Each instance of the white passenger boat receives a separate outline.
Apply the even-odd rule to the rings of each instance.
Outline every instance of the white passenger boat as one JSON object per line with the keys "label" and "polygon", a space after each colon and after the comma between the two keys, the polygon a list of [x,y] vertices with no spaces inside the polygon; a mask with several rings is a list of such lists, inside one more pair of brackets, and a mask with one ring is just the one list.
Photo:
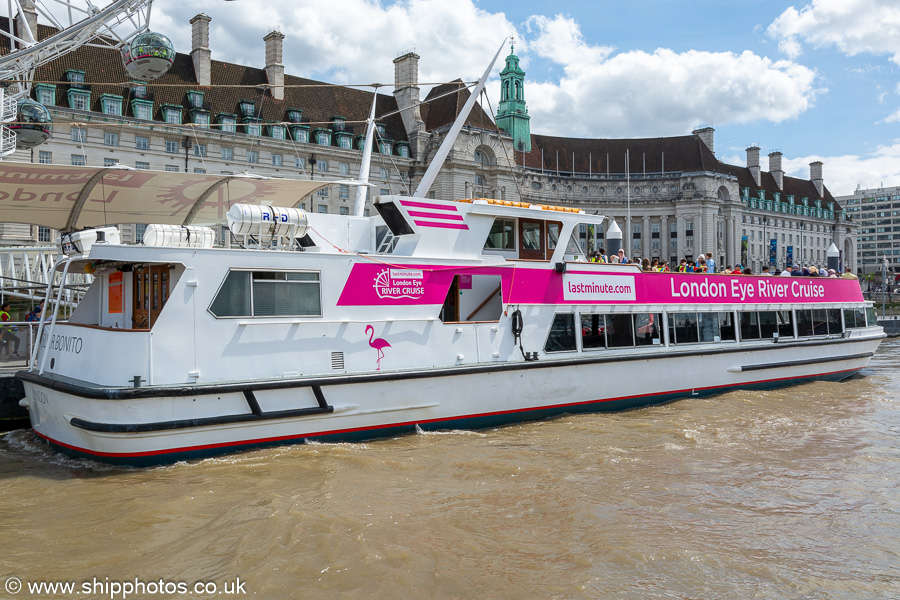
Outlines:
{"label": "white passenger boat", "polygon": [[69,235],[61,270],[93,269],[95,281],[68,322],[42,322],[30,369],[20,373],[34,431],[58,450],[118,464],[152,464],[308,440],[361,440],[424,429],[481,428],[569,413],[625,409],[738,389],[767,389],[819,380],[841,380],[863,369],[884,336],[856,280],[641,272],[637,266],[587,263],[580,242],[581,231],[602,226],[605,218],[575,210],[481,199],[452,202],[419,197],[379,196],[373,202],[378,214],[370,217],[307,214],[297,209],[234,205],[228,222],[243,248],[212,248],[210,229],[151,225],[142,245],[121,245],[113,227]]}

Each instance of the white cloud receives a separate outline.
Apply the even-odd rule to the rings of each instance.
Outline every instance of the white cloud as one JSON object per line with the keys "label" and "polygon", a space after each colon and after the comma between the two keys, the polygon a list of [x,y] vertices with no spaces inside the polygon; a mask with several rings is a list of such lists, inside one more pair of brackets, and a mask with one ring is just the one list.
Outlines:
{"label": "white cloud", "polygon": [[895,0],[814,0],[799,10],[793,6],[784,11],[768,28],[767,33],[773,38],[779,40],[779,48],[793,59],[801,53],[801,40],[818,48],[834,45],[843,53],[852,56],[862,53],[889,55],[894,62],[900,64],[900,4]]}
{"label": "white cloud", "polygon": [[877,147],[875,151],[863,156],[854,155],[828,156],[813,155],[794,159],[783,158],[783,165],[788,175],[805,179],[809,179],[809,163],[817,159],[824,163],[824,180],[826,186],[834,196],[851,195],[857,187],[869,188],[900,185],[900,138],[891,144]]}
{"label": "white cloud", "polygon": [[899,109],[893,113],[885,118],[884,121],[888,123],[899,122],[900,122],[900,109]]}
{"label": "white cloud", "polygon": [[584,43],[578,28],[570,19],[558,16],[553,19],[533,18],[529,23],[539,34],[528,46],[538,54],[563,66],[564,76],[558,81],[528,82],[526,94],[534,130],[561,135],[625,137],[682,134],[701,123],[746,123],[761,120],[777,122],[796,117],[810,107],[818,91],[814,86],[816,73],[807,67],[788,61],[774,61],[747,51],[742,53],[689,51],[677,53],[669,49],[658,49],[652,53],[632,51],[612,55],[611,48],[590,46]]}
{"label": "white cloud", "polygon": [[[211,17],[210,45],[213,59],[262,67],[265,63],[263,37],[275,27],[285,35],[283,60],[287,73],[339,83],[394,83],[393,58],[411,49],[421,56],[419,77],[421,82],[438,82],[459,77],[469,80],[479,77],[505,36],[516,35],[516,30],[503,13],[490,13],[480,9],[470,0],[407,0],[388,4],[373,0],[331,0],[327,3],[290,0],[258,0],[251,2],[218,3],[208,11]],[[190,20],[203,7],[178,0],[158,0],[154,4],[153,27],[171,36],[179,52],[191,52]]]}

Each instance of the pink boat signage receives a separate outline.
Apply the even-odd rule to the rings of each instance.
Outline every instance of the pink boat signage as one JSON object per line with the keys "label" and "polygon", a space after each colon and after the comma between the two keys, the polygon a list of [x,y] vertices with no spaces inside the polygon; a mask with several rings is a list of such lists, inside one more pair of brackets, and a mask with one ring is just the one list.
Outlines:
{"label": "pink boat signage", "polygon": [[441,265],[421,265],[397,266],[357,264],[353,268],[337,304],[346,306],[409,305],[442,304],[455,276],[459,276],[461,290],[473,275],[495,275],[501,277],[503,302],[509,304],[699,304],[745,303],[753,304],[861,302],[863,297],[857,280],[807,277],[742,276],[665,273],[622,273],[575,271],[560,274],[550,269],[506,266],[502,267],[448,267]]}

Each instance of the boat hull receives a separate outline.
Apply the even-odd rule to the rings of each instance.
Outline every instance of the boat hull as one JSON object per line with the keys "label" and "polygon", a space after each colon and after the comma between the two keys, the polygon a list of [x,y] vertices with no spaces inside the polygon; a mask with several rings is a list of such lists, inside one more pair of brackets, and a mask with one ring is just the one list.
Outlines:
{"label": "boat hull", "polygon": [[660,347],[574,359],[559,359],[525,363],[495,363],[447,369],[400,371],[278,381],[233,382],[221,385],[174,388],[89,388],[23,373],[33,430],[61,452],[116,464],[149,465],[213,456],[245,449],[314,441],[359,441],[402,434],[419,429],[479,429],[573,413],[623,410],[667,402],[681,398],[710,396],[737,389],[766,390],[820,380],[840,381],[863,369],[884,336],[789,343],[760,343],[680,351]]}

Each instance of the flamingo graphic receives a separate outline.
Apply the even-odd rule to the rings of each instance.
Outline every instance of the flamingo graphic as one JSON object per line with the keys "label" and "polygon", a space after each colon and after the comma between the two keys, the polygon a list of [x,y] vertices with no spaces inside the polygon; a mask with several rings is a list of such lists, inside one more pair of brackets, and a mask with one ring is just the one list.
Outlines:
{"label": "flamingo graphic", "polygon": [[369,336],[368,344],[377,350],[377,366],[376,370],[380,370],[380,362],[384,355],[383,348],[388,348],[392,346],[385,340],[381,338],[377,338],[373,340],[374,333],[374,329],[372,325],[367,325],[365,331]]}

